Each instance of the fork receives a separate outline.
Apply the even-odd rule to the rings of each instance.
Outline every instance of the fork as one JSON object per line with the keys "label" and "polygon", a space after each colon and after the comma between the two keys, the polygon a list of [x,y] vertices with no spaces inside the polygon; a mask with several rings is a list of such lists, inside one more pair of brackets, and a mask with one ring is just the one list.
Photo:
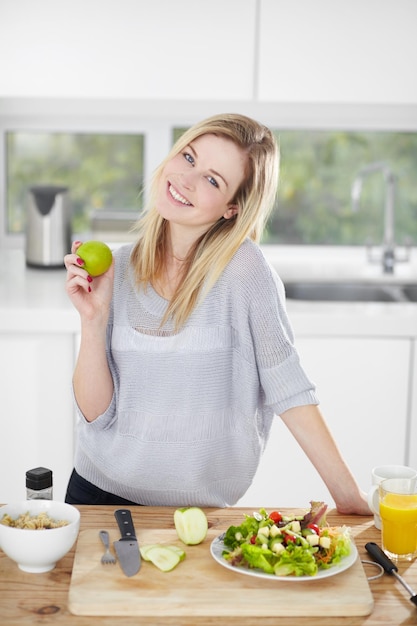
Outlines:
{"label": "fork", "polygon": [[99,535],[106,549],[105,553],[102,555],[101,559],[101,563],[106,564],[114,564],[116,563],[116,559],[111,553],[109,549],[109,535],[107,531],[103,530],[99,531]]}

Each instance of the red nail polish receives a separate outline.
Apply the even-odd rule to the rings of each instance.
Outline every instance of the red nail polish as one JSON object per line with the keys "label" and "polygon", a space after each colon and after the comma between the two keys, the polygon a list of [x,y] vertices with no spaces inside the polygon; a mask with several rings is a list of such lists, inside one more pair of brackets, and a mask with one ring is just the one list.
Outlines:
{"label": "red nail polish", "polygon": [[84,262],[79,256],[76,261],[79,265],[83,265],[84,263]]}
{"label": "red nail polish", "polygon": [[89,283],[93,282],[93,278],[89,275],[88,274],[87,279]]}
{"label": "red nail polish", "polygon": [[89,294],[91,292],[91,288],[89,285],[88,290]]}

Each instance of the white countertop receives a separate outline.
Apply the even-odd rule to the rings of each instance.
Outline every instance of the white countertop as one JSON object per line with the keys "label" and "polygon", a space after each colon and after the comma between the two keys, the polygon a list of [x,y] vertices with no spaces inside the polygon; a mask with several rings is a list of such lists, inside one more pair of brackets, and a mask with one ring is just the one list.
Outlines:
{"label": "white countertop", "polygon": [[[316,336],[397,337],[417,337],[417,303],[347,302],[319,302],[287,300],[287,310],[296,336],[312,335]],[[394,275],[383,274],[380,263],[368,263],[365,247],[341,247],[264,246],[264,253],[284,282],[301,281],[356,282],[376,284],[389,282],[396,283],[417,283],[417,264],[416,251],[412,250],[410,261],[406,263],[396,263]]]}
{"label": "white countertop", "polygon": [[[64,269],[35,269],[26,267],[23,250],[7,250],[0,252],[0,332],[37,332],[56,333],[60,332],[77,333],[80,325],[77,311],[73,307],[65,291],[66,274]],[[407,303],[382,303],[310,302],[287,300],[287,309],[296,336],[314,335],[319,336],[417,337],[417,304]],[[311,251],[303,253],[292,247],[271,248],[265,247],[265,253],[284,281],[295,280],[334,280],[349,280],[353,278],[372,282],[386,280],[379,267],[368,264],[364,258],[364,250],[339,252],[330,261],[327,253],[323,256],[318,252],[312,256]],[[392,280],[417,282],[417,265],[413,262],[399,265]]]}
{"label": "white countertop", "polygon": [[24,252],[20,250],[7,250],[0,253],[0,332],[47,332],[51,333],[62,332],[79,332],[79,317],[65,291],[66,269],[33,269],[26,266]]}

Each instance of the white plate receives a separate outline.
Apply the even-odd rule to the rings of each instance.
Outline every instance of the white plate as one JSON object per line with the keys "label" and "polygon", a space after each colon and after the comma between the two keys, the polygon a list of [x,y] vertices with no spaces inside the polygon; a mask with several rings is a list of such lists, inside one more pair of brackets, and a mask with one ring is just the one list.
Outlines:
{"label": "white plate", "polygon": [[260,569],[255,568],[251,569],[244,567],[236,567],[229,563],[222,555],[223,551],[227,549],[224,544],[223,540],[225,532],[212,541],[210,548],[212,557],[222,566],[234,572],[260,578],[265,578],[269,580],[296,582],[318,580],[336,575],[350,568],[356,561],[358,553],[355,545],[351,540],[351,549],[350,554],[343,558],[341,562],[332,566],[327,569],[319,570],[315,576],[278,576],[266,573]]}

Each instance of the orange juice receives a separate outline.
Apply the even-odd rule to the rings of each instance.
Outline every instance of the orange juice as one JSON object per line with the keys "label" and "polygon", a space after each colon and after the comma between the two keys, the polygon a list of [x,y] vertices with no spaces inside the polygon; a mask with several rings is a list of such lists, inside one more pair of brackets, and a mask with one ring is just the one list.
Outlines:
{"label": "orange juice", "polygon": [[417,555],[417,494],[401,494],[386,492],[380,502],[380,512],[382,523],[382,539],[383,549],[387,550],[392,556],[411,558]]}

